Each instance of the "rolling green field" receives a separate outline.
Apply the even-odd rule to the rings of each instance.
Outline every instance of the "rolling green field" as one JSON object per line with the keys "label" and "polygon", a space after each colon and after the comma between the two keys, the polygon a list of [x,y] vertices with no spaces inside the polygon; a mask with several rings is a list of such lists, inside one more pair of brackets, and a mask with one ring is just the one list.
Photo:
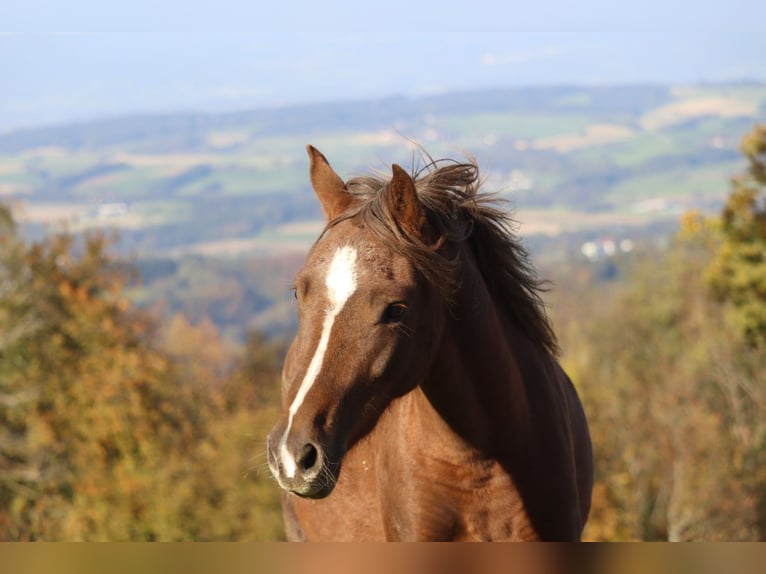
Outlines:
{"label": "rolling green field", "polygon": [[766,86],[754,84],[676,87],[548,88],[467,93],[410,100],[402,98],[373,102],[265,110],[220,116],[139,117],[0,134],[0,199],[18,206],[17,215],[34,234],[66,225],[71,228],[110,227],[119,229],[123,248],[139,256],[203,253],[219,256],[303,250],[311,239],[306,233],[290,234],[288,224],[321,217],[308,185],[305,143],[319,146],[344,178],[395,162],[415,166],[422,160],[415,141],[435,157],[475,155],[492,189],[512,199],[519,218],[531,232],[555,234],[573,227],[599,232],[614,214],[615,225],[627,214],[641,212],[641,221],[670,221],[685,209],[714,209],[728,189],[728,179],[741,163],[737,151],[739,138],[751,125],[766,118]]}
{"label": "rolling green field", "polygon": [[[739,139],[756,123],[766,121],[766,85],[698,86],[568,87],[486,91],[421,98],[328,104],[221,115],[134,117],[0,135],[0,201],[12,201],[26,232],[35,237],[64,226],[75,231],[101,226],[119,230],[118,250],[136,259],[144,279],[131,293],[142,306],[161,308],[166,315],[179,311],[196,322],[210,319],[229,339],[243,341],[252,329],[280,337],[296,326],[289,286],[302,257],[321,229],[321,212],[308,183],[306,142],[321,148],[343,178],[390,166],[393,161],[413,168],[424,163],[419,144],[435,158],[475,156],[486,179],[485,188],[508,200],[525,241],[545,276],[558,277],[558,268],[584,259],[583,245],[604,240],[626,240],[635,246],[663,245],[683,213],[693,209],[716,213],[730,188],[729,178],[743,168]],[[603,261],[605,278],[615,271]]]}

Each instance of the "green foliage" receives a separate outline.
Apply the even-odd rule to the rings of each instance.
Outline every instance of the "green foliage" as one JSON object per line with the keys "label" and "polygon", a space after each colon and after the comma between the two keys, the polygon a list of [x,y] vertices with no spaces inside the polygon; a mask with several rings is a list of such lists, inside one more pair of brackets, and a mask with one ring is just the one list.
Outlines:
{"label": "green foliage", "polygon": [[745,334],[752,344],[766,344],[766,126],[757,126],[743,139],[742,148],[749,164],[747,172],[733,179],[731,193],[723,210],[721,224],[724,241],[707,275],[709,283],[718,299],[729,303],[737,310],[737,317]]}
{"label": "green foliage", "polygon": [[254,338],[253,355],[261,354],[256,382],[237,373],[254,367],[248,365],[231,372],[232,355],[210,322],[192,325],[179,316],[160,329],[148,316],[133,309],[123,294],[126,277],[111,264],[104,235],[90,234],[78,239],[66,233],[29,246],[17,240],[11,219],[2,210],[0,220],[0,540],[127,540],[272,539],[282,536],[277,491],[266,477],[254,472],[253,454],[262,448],[262,438],[273,415],[266,390],[247,403],[230,399],[245,394],[248,386],[277,387],[276,349],[267,350]]}

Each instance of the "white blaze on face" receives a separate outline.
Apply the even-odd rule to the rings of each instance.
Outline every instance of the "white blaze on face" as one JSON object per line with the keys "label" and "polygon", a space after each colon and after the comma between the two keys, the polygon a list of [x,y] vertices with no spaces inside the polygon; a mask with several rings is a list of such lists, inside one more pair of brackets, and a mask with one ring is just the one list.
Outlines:
{"label": "white blaze on face", "polygon": [[328,347],[331,331],[335,319],[356,289],[356,264],[357,252],[355,248],[347,246],[337,249],[329,266],[325,280],[330,305],[325,316],[319,341],[304,378],[290,406],[288,413],[288,424],[280,442],[279,453],[285,472],[290,479],[294,476],[297,466],[296,462],[292,454],[287,450],[287,442],[293,419],[305,399],[307,394],[321,371],[324,356]]}

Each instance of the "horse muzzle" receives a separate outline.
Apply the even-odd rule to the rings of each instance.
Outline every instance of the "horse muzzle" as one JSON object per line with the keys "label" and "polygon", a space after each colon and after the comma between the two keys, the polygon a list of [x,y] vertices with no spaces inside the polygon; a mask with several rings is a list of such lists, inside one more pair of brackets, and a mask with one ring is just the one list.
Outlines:
{"label": "horse muzzle", "polygon": [[273,475],[282,489],[305,498],[323,498],[330,494],[334,488],[337,481],[338,472],[337,465],[330,464],[323,448],[315,442],[307,441],[287,441],[284,437],[275,441],[273,433],[267,439],[267,454],[269,467]]}

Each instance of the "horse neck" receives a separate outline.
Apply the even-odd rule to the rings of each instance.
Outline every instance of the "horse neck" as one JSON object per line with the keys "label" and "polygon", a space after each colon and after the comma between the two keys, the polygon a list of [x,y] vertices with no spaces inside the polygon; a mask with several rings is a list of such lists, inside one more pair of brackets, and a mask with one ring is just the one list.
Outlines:
{"label": "horse neck", "polygon": [[446,310],[446,322],[440,347],[428,377],[421,385],[421,389],[433,409],[452,429],[471,445],[490,452],[520,448],[531,431],[528,397],[524,382],[525,364],[530,357],[521,358],[521,353],[536,356],[540,353],[502,313],[498,310],[470,251],[463,254],[464,278],[450,309]]}

